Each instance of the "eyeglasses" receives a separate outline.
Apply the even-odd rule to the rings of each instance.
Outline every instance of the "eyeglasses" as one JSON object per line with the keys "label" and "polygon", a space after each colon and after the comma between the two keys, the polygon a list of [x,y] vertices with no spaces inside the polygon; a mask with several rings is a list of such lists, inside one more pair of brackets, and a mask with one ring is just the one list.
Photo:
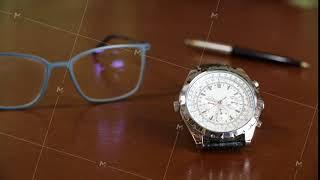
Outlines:
{"label": "eyeglasses", "polygon": [[[11,52],[4,52],[0,53],[0,110],[12,110],[28,108],[34,105],[44,96],[52,70],[56,68],[65,67],[68,71],[72,81],[78,93],[86,100],[93,103],[105,103],[120,100],[128,97],[136,92],[142,83],[146,61],[145,56],[150,47],[148,43],[134,40],[124,36],[118,35],[109,35],[95,48],[87,50],[76,55],[68,61],[51,63],[40,57],[28,54],[15,53]],[[128,41],[129,43],[125,44],[107,45],[107,42],[114,39],[119,39]]]}

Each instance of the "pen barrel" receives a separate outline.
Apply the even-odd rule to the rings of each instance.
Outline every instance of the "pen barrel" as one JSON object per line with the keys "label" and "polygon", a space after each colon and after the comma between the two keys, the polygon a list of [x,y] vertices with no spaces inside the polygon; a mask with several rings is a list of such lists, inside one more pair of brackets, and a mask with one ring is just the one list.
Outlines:
{"label": "pen barrel", "polygon": [[241,57],[253,59],[258,60],[263,60],[267,62],[271,62],[290,65],[296,66],[300,66],[302,62],[294,60],[292,58],[280,56],[272,54],[259,51],[254,51],[254,50],[236,47],[233,47],[231,54],[231,55]]}

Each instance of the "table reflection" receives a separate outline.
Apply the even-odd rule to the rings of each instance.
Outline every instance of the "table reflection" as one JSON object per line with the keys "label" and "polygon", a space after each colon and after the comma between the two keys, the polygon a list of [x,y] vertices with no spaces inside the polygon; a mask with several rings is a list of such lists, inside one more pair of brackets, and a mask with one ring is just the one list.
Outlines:
{"label": "table reflection", "polygon": [[[257,178],[252,176],[252,169],[250,161],[248,158],[246,158],[242,160],[232,161],[230,163],[230,160],[224,161],[217,161],[218,164],[214,167],[213,168],[211,163],[211,167],[209,167],[208,158],[206,161],[202,160],[192,164],[186,171],[185,175],[187,180],[192,180],[196,179],[201,180],[236,180],[234,179],[241,180],[246,180],[255,179]],[[214,153],[216,152],[211,152]]]}

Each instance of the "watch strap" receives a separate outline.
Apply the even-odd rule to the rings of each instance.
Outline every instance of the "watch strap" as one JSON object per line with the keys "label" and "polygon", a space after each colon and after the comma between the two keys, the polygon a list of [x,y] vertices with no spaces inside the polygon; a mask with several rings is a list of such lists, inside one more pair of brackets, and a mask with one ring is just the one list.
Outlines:
{"label": "watch strap", "polygon": [[241,147],[245,146],[245,141],[244,134],[242,135],[240,135],[234,138],[222,139],[213,138],[209,137],[203,137],[203,141],[202,146],[203,149],[237,149]]}

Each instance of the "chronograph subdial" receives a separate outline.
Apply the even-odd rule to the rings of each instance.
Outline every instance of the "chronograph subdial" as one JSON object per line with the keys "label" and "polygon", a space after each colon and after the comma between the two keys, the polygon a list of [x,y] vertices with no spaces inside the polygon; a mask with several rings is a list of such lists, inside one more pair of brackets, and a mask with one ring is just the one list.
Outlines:
{"label": "chronograph subdial", "polygon": [[203,88],[198,97],[198,108],[203,119],[211,123],[216,124],[227,124],[233,121],[238,118],[243,108],[243,97],[237,88],[227,83],[221,82],[217,82],[208,85]]}

